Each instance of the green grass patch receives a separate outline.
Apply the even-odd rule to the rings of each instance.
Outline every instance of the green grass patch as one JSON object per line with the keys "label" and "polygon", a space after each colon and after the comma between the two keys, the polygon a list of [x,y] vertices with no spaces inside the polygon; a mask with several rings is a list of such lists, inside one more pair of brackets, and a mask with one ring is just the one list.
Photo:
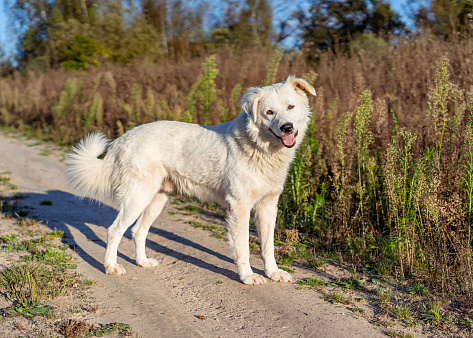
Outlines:
{"label": "green grass patch", "polygon": [[279,270],[280,269],[287,272],[293,274],[291,273],[295,273],[295,272],[294,270],[284,266],[279,266]]}
{"label": "green grass patch", "polygon": [[350,308],[351,311],[355,313],[364,314],[366,311],[364,309],[357,307],[354,307]]}
{"label": "green grass patch", "polygon": [[407,304],[399,304],[392,307],[391,314],[395,317],[399,319],[410,319],[414,314],[414,312],[411,306]]}
{"label": "green grass patch", "polygon": [[38,264],[22,264],[0,271],[0,289],[13,304],[11,307],[4,309],[6,313],[12,316],[21,315],[29,317],[33,316],[46,314],[50,313],[51,309],[45,306],[41,301],[42,297],[45,292],[45,287],[50,279],[49,274],[49,270]]}
{"label": "green grass patch", "polygon": [[11,243],[15,244],[19,242],[19,237],[15,234],[11,234],[9,235],[0,235],[0,238],[3,243]]}
{"label": "green grass patch", "polygon": [[416,283],[406,289],[410,294],[421,295],[427,295],[429,290],[428,289],[423,283],[417,282],[419,283]]}
{"label": "green grass patch", "polygon": [[376,293],[377,299],[378,301],[382,303],[389,303],[393,296],[391,293],[383,291],[382,289],[378,289],[374,290],[375,295]]}
{"label": "green grass patch", "polygon": [[337,303],[342,304],[349,305],[352,303],[351,299],[346,297],[341,293],[337,292],[333,292],[325,297],[324,299],[329,302],[332,303]]}
{"label": "green grass patch", "polygon": [[224,234],[226,233],[215,232],[217,233],[213,233],[212,236],[219,239],[226,241],[228,241],[228,237]]}
{"label": "green grass patch", "polygon": [[188,221],[187,224],[190,224],[197,228],[200,228],[206,230],[217,230],[219,227],[215,225],[205,225],[197,221]]}
{"label": "green grass patch", "polygon": [[441,310],[439,304],[422,304],[422,308],[421,310],[422,316],[422,320],[432,325],[448,321],[448,316],[445,312]]}
{"label": "green grass patch", "polygon": [[66,254],[65,250],[57,250],[54,248],[50,247],[44,251],[40,251],[35,253],[31,256],[25,256],[22,258],[26,261],[33,261],[33,260],[42,262],[49,265],[54,265],[65,264],[69,262],[72,258],[71,254]]}
{"label": "green grass patch", "polygon": [[349,279],[344,279],[346,280],[336,282],[335,284],[344,289],[349,290],[358,290],[362,288],[362,284],[360,280],[355,278],[347,278]]}
{"label": "green grass patch", "polygon": [[188,215],[193,215],[197,214],[200,210],[200,208],[194,205],[187,205],[185,206],[177,208],[179,209],[179,210],[187,212]]}
{"label": "green grass patch", "polygon": [[390,329],[386,331],[386,334],[391,337],[402,338],[413,338],[415,337],[414,334],[402,331],[398,331]]}
{"label": "green grass patch", "polygon": [[91,286],[97,284],[97,281],[91,279],[85,278],[82,279],[82,284],[86,286]]}
{"label": "green grass patch", "polygon": [[319,286],[326,286],[328,283],[319,279],[315,278],[309,278],[311,277],[307,278],[298,282],[299,285],[304,286],[316,287]]}
{"label": "green grass patch", "polygon": [[294,259],[289,257],[280,257],[276,260],[278,265],[284,265],[289,266],[293,263]]}
{"label": "green grass patch", "polygon": [[311,256],[307,259],[307,261],[308,267],[312,269],[318,269],[322,267],[327,264],[327,260],[319,256],[315,255]]}
{"label": "green grass patch", "polygon": [[60,230],[56,230],[49,232],[48,235],[55,237],[60,238],[64,237],[64,232]]}
{"label": "green grass patch", "polygon": [[473,331],[473,319],[461,319],[458,324],[462,327],[471,331]]}

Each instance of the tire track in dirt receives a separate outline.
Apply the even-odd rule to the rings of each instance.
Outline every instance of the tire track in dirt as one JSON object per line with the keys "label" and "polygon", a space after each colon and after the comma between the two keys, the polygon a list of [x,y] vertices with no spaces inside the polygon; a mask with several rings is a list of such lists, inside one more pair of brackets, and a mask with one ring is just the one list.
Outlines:
{"label": "tire track in dirt", "polygon": [[[63,153],[41,156],[37,147],[27,146],[33,143],[22,138],[12,139],[0,133],[0,166],[12,173],[12,183],[19,186],[20,193],[28,196],[24,203],[35,207],[33,213],[51,228],[56,228],[65,232],[64,242],[74,248],[77,254],[78,271],[99,282],[97,286],[90,289],[90,295],[100,307],[94,319],[100,322],[121,322],[130,324],[138,337],[223,337],[246,336],[281,337],[380,337],[385,336],[382,329],[355,315],[345,308],[331,304],[321,299],[322,294],[312,290],[299,289],[296,284],[270,282],[264,286],[247,286],[240,282],[233,263],[228,243],[184,222],[186,216],[169,214],[174,207],[169,204],[150,230],[147,243],[148,256],[159,259],[160,264],[155,270],[148,270],[135,266],[133,258],[133,246],[130,230],[126,233],[119,248],[119,262],[128,271],[126,276],[109,276],[104,274],[102,263],[105,250],[106,230],[115,217],[115,210],[108,206],[76,199],[65,184],[64,173],[65,165],[58,159]],[[253,268],[262,274],[262,259],[253,255],[251,259]],[[297,269],[294,280],[314,276],[314,272]],[[51,201],[53,206],[41,206],[39,202],[45,200]]]}

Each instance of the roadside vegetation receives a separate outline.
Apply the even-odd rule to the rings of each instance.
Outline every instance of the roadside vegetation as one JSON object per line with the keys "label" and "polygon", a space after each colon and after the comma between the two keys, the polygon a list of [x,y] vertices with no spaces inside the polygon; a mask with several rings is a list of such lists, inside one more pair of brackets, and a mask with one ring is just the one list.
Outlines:
{"label": "roadside vegetation", "polygon": [[[25,336],[72,337],[96,336],[98,337],[115,332],[125,335],[131,335],[131,326],[121,323],[104,324],[95,326],[82,319],[85,314],[97,312],[98,307],[87,296],[87,290],[97,283],[74,271],[77,267],[74,261],[73,252],[69,246],[60,242],[65,233],[58,230],[51,230],[38,220],[28,217],[31,211],[27,204],[18,202],[28,197],[15,193],[16,187],[9,184],[10,173],[4,172],[0,174],[4,178],[0,183],[0,216],[3,224],[2,231],[9,229],[9,233],[0,233],[0,250],[2,257],[2,270],[0,270],[0,294],[3,298],[0,302],[0,324],[5,328],[0,334],[7,334],[4,330],[19,333]],[[51,205],[51,203],[41,203],[41,205]]]}

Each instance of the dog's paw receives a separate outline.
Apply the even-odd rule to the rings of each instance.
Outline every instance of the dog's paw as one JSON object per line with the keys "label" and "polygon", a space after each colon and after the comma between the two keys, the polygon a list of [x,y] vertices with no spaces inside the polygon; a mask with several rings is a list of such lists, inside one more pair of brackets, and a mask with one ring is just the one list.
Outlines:
{"label": "dog's paw", "polygon": [[283,270],[279,269],[277,271],[271,272],[266,275],[271,279],[271,280],[283,282],[292,282],[293,280],[291,275],[287,272]]}
{"label": "dog's paw", "polygon": [[254,274],[254,273],[241,278],[241,279],[244,284],[251,285],[263,285],[267,283],[266,279],[262,276],[258,274]]}
{"label": "dog's paw", "polygon": [[122,266],[118,264],[115,264],[111,265],[105,266],[105,270],[106,274],[111,275],[122,275],[126,274],[126,271],[123,266]]}
{"label": "dog's paw", "polygon": [[144,268],[154,268],[159,265],[159,264],[158,260],[151,258],[149,258],[147,259],[136,263],[140,266]]}

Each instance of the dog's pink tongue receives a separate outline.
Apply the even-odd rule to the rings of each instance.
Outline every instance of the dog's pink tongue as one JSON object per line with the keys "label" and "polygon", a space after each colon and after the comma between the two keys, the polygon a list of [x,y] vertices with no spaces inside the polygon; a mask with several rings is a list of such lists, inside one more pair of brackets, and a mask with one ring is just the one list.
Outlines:
{"label": "dog's pink tongue", "polygon": [[289,147],[294,145],[295,143],[295,139],[296,133],[291,134],[286,136],[282,136],[281,138],[284,144],[285,145]]}

